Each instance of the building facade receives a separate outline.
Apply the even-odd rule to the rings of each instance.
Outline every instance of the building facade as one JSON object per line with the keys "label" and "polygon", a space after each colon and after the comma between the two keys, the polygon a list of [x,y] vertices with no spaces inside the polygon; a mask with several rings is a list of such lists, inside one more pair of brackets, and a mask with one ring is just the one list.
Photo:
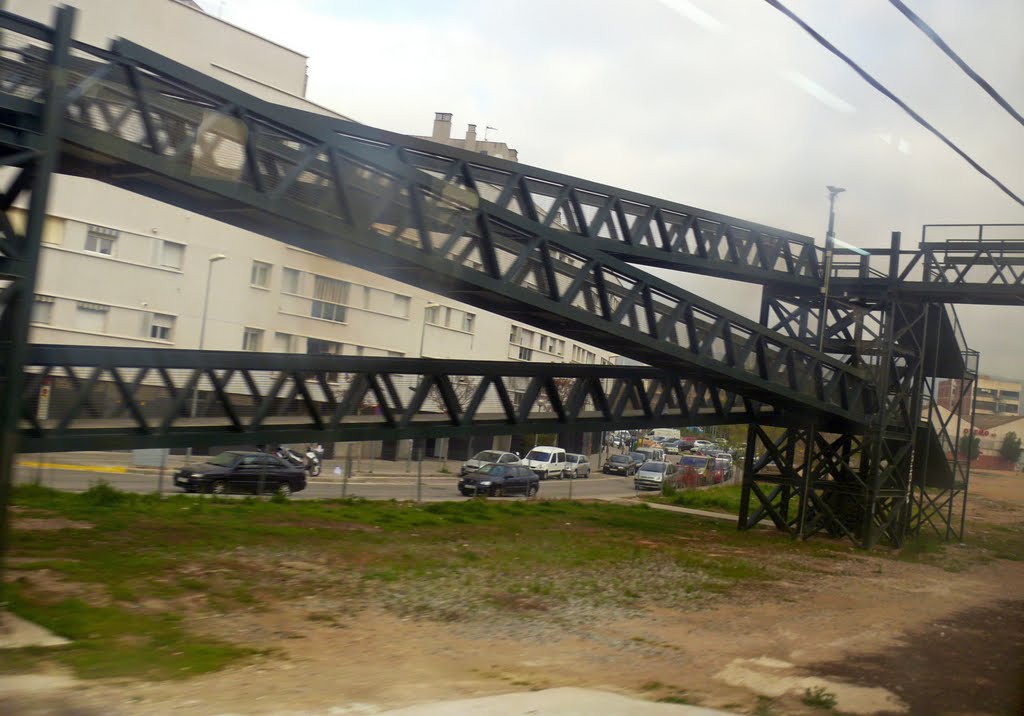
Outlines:
{"label": "building facade", "polygon": [[452,137],[452,113],[436,112],[431,135],[419,137],[469,151],[512,161],[518,161],[518,151],[510,148],[506,143],[489,141],[477,137],[477,125],[468,123],[465,138],[461,139]]}
{"label": "building facade", "polygon": [[[30,341],[44,343],[375,356],[590,363],[610,363],[611,354],[461,303],[100,182],[61,175],[54,179],[46,224]],[[70,0],[78,9],[75,39],[103,47],[114,37],[126,38],[266,100],[337,117],[344,116],[305,100],[306,58],[300,54],[206,14],[193,3],[176,0]],[[9,11],[49,22],[53,9],[37,0],[12,0]],[[514,160],[516,152],[492,141],[481,149]],[[384,451],[402,458],[409,445]]]}
{"label": "building facade", "polygon": [[[1021,396],[1024,391],[1024,381],[992,376],[980,375],[977,380],[973,402],[971,396],[965,394],[962,401],[963,415],[969,414],[972,406],[976,415],[983,415],[1009,417],[1024,415],[1024,405],[1021,401]],[[953,410],[960,401],[961,391],[970,388],[970,384],[957,379],[947,379],[939,383],[937,398],[940,405],[949,410]]]}

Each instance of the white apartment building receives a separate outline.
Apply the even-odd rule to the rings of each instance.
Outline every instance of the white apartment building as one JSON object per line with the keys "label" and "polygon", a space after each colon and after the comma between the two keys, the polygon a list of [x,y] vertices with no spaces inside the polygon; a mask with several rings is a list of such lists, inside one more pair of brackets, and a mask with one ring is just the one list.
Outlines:
{"label": "white apartment building", "polygon": [[[612,354],[329,259],[158,201],[93,180],[59,175],[52,186],[30,341],[38,343],[76,344],[196,349],[219,350],[241,350],[344,355],[608,363]],[[124,37],[269,101],[336,116],[340,114],[304,100],[307,57],[209,15],[184,0],[62,0],[78,8],[75,38],[102,47],[114,37]],[[49,23],[53,8],[38,0],[10,0],[9,11]]]}

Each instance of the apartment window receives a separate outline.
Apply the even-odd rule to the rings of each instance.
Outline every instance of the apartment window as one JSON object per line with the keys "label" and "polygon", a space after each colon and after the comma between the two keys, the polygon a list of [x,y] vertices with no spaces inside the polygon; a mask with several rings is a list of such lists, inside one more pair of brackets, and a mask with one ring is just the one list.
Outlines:
{"label": "apartment window", "polygon": [[341,355],[344,344],[326,340],[311,338],[307,338],[307,354],[314,355]]}
{"label": "apartment window", "polygon": [[42,295],[36,295],[33,304],[31,320],[34,323],[50,324],[52,320],[53,307],[55,300],[53,297]]}
{"label": "apartment window", "polygon": [[172,316],[164,314],[155,314],[151,314],[149,325],[149,338],[166,341],[171,341],[173,337],[173,330],[176,319]]}
{"label": "apartment window", "polygon": [[340,305],[314,300],[311,307],[311,317],[340,323],[344,323],[346,319],[346,308]]}
{"label": "apartment window", "polygon": [[162,241],[160,251],[160,265],[166,267],[177,269],[182,269],[184,263],[185,245],[179,243],[168,241]]}
{"label": "apartment window", "polygon": [[372,305],[372,299],[373,289],[368,286],[363,286],[363,308],[367,309],[371,309]]}
{"label": "apartment window", "polygon": [[342,323],[346,321],[346,308],[343,304],[347,303],[350,286],[347,282],[316,275],[315,279],[313,300],[311,310],[311,317]]}
{"label": "apartment window", "polygon": [[275,352],[286,353],[295,352],[296,336],[290,334],[279,332],[275,332],[274,337],[274,348]]}
{"label": "apartment window", "polygon": [[475,320],[475,315],[470,313],[463,313],[462,326],[462,330],[466,332],[472,333],[474,328]]}
{"label": "apartment window", "polygon": [[518,358],[521,360],[528,361],[532,359],[532,349],[521,346],[518,349]]}
{"label": "apartment window", "polygon": [[539,339],[539,349],[544,352],[548,351],[548,336],[541,335]]}
{"label": "apartment window", "polygon": [[264,331],[259,329],[251,328],[246,327],[243,333],[242,350],[247,351],[252,351],[257,352],[261,350]]}
{"label": "apartment window", "polygon": [[433,325],[440,325],[441,307],[439,306],[433,306],[425,309],[424,316],[425,323]]}
{"label": "apartment window", "polygon": [[104,333],[106,330],[106,325],[107,315],[110,307],[105,305],[83,302],[78,302],[76,306],[76,310],[74,322],[75,329],[88,332],[97,333]]}
{"label": "apartment window", "polygon": [[90,225],[88,228],[84,247],[85,251],[109,256],[113,256],[119,232],[116,230],[103,227]]}
{"label": "apartment window", "polygon": [[408,318],[410,310],[410,297],[394,294],[392,310],[394,315],[403,318]]}
{"label": "apartment window", "polygon": [[513,327],[510,341],[514,344],[528,347],[532,347],[534,334],[533,332],[519,327]]}
{"label": "apartment window", "polygon": [[282,273],[282,292],[296,294],[300,294],[300,271],[290,268],[283,268]]}
{"label": "apartment window", "polygon": [[[331,341],[312,338],[307,338],[307,354],[316,355],[342,355],[343,344]],[[324,374],[325,380],[334,383],[338,382],[339,378],[339,373],[334,371],[329,371]]]}
{"label": "apartment window", "polygon": [[578,346],[574,346],[572,352],[572,362],[584,364],[594,364],[596,360],[596,354],[593,353]]}
{"label": "apartment window", "polygon": [[250,282],[252,286],[263,288],[269,287],[271,274],[271,264],[259,261],[253,261],[252,265]]}

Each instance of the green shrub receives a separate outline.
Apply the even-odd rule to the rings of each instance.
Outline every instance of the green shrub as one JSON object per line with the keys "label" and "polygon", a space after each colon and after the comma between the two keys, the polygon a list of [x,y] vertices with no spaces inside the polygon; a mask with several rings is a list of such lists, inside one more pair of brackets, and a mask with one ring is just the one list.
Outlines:
{"label": "green shrub", "polygon": [[113,487],[107,482],[101,480],[87,490],[82,494],[82,498],[85,503],[90,505],[99,507],[120,505],[131,497],[128,494],[120,491]]}
{"label": "green shrub", "polygon": [[835,707],[837,703],[837,697],[823,687],[816,687],[805,689],[802,699],[802,703],[808,706],[824,709],[831,709]]}

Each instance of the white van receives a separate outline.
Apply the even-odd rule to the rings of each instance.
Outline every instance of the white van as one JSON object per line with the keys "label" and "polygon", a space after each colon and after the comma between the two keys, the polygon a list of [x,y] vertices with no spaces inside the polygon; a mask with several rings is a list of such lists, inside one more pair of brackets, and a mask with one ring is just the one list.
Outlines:
{"label": "white van", "polygon": [[566,452],[562,448],[546,446],[538,446],[528,452],[522,460],[522,464],[534,471],[540,479],[550,479],[554,478],[561,479],[565,476],[568,467],[566,459]]}
{"label": "white van", "polygon": [[646,437],[647,439],[662,438],[675,438],[677,439],[681,437],[680,431],[679,429],[665,428],[655,428],[647,433]]}

